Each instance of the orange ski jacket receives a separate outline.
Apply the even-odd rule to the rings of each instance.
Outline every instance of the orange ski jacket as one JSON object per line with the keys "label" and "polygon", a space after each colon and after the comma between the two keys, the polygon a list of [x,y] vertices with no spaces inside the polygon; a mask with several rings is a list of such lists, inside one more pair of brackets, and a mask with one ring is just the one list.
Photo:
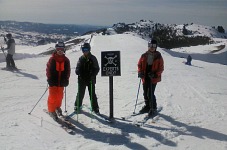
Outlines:
{"label": "orange ski jacket", "polygon": [[[150,67],[151,73],[156,76],[152,78],[152,83],[154,84],[161,81],[161,75],[164,70],[164,62],[160,52],[156,51],[154,52],[153,53],[153,62],[151,66]],[[138,62],[138,73],[143,73],[144,77],[142,78],[143,84],[145,81],[145,75],[147,74],[147,70],[150,69],[146,67],[148,67],[147,60],[148,54],[148,50],[146,53],[142,54]]]}

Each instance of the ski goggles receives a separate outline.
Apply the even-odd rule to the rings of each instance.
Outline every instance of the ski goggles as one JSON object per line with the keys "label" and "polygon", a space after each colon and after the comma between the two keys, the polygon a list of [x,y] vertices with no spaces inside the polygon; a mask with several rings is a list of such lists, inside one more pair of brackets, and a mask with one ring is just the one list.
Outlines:
{"label": "ski goggles", "polygon": [[65,48],[59,47],[55,49],[57,50],[55,51],[60,51],[64,52],[65,50]]}
{"label": "ski goggles", "polygon": [[157,44],[149,43],[148,42],[148,47],[152,48],[156,48],[157,46]]}
{"label": "ski goggles", "polygon": [[86,52],[90,51],[90,48],[84,47],[82,47],[82,52]]}

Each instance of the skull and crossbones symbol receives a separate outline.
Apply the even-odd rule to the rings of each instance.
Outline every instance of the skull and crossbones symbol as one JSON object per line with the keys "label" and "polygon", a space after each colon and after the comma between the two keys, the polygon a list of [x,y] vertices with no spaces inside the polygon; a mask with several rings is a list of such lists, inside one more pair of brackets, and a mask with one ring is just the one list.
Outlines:
{"label": "skull and crossbones symbol", "polygon": [[116,65],[118,64],[114,63],[114,59],[117,58],[117,55],[113,56],[115,57],[106,57],[105,55],[104,59],[105,58],[109,61],[104,65],[107,66],[108,64],[112,65],[113,63],[114,66],[118,66]]}

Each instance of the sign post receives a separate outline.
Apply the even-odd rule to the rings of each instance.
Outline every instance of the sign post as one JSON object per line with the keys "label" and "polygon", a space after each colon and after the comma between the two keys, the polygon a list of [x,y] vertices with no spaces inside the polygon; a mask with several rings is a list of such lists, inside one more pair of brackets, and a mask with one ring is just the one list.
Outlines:
{"label": "sign post", "polygon": [[109,76],[109,90],[110,102],[109,100],[110,106],[110,114],[109,118],[112,119],[114,115],[113,114],[113,76],[120,76],[121,74],[120,57],[120,51],[105,51],[101,52],[101,76]]}

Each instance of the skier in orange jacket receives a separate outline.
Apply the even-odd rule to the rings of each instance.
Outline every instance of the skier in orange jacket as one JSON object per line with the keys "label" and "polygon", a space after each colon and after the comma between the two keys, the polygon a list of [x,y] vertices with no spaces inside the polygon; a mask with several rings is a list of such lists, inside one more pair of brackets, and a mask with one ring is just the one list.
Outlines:
{"label": "skier in orange jacket", "polygon": [[152,115],[157,109],[157,106],[155,94],[154,94],[157,83],[161,81],[161,75],[164,69],[164,62],[160,52],[157,51],[157,41],[153,39],[154,40],[149,41],[148,46],[148,51],[147,51],[143,54],[141,56],[138,63],[138,77],[142,79],[143,84],[143,88],[144,94],[143,92],[144,97],[145,105],[140,111],[140,113],[148,113],[148,115]]}
{"label": "skier in orange jacket", "polygon": [[61,106],[63,97],[63,93],[64,87],[68,86],[69,82],[70,73],[71,71],[70,67],[70,63],[69,59],[65,56],[65,46],[64,42],[58,42],[55,46],[55,50],[48,62],[47,65],[46,71],[47,81],[49,85],[49,94],[47,103],[48,105],[48,111],[50,115],[54,120],[58,120],[58,116],[61,116],[62,114]]}

